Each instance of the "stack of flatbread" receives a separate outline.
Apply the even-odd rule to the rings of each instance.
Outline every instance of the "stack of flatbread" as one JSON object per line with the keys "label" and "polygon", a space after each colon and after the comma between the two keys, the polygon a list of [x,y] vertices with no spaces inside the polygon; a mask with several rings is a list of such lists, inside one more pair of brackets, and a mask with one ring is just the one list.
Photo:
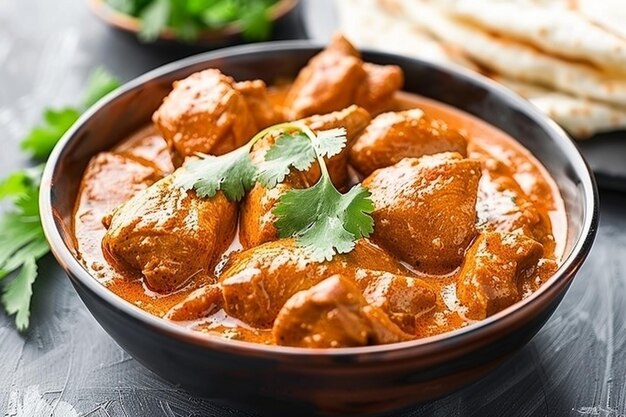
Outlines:
{"label": "stack of flatbread", "polygon": [[599,132],[626,128],[626,0],[336,0],[342,32],[359,47],[368,47],[417,57],[437,62],[455,63],[481,72],[504,84],[532,102],[578,139],[583,139]]}

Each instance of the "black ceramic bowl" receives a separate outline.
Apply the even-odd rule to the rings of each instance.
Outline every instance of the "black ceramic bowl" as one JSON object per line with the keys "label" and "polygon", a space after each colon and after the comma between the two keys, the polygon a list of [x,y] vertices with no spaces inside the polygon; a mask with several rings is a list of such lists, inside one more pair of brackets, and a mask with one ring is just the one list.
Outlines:
{"label": "black ceramic bowl", "polygon": [[224,339],[197,333],[148,314],[108,291],[77,262],[72,235],[72,212],[82,173],[90,157],[113,146],[138,128],[150,122],[151,115],[171,88],[172,82],[206,68],[215,67],[239,80],[260,78],[271,84],[276,79],[293,77],[320,48],[298,41],[232,48],[196,56],[162,67],[134,80],[101,101],[84,115],[57,145],[46,167],[41,187],[40,204],[44,229],[54,254],[69,276],[82,300],[101,325],[126,351],[152,371],[170,381],[202,395],[227,399],[275,415],[278,411],[298,416],[307,411],[325,414],[349,414],[380,413],[444,395],[480,377],[530,340],[553,313],[590,250],[597,226],[597,192],[590,171],[575,146],[563,131],[527,102],[489,80],[464,70],[440,66],[404,57],[376,52],[363,52],[365,61],[402,66],[406,79],[405,90],[438,100],[477,116],[515,137],[543,163],[557,183],[564,199],[568,216],[568,229],[565,260],[555,275],[534,294],[488,319],[453,332],[410,342],[369,347],[322,350],[268,346]]}

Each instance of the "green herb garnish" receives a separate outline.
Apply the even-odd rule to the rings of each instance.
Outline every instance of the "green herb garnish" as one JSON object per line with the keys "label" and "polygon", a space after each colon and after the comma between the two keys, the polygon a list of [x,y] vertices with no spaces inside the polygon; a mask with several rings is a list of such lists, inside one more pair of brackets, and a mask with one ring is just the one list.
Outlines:
{"label": "green herb garnish", "polygon": [[176,177],[177,184],[185,189],[194,188],[200,197],[212,197],[221,189],[230,201],[238,201],[242,199],[246,191],[252,188],[256,172],[256,168],[250,159],[249,148],[243,147],[229,153],[219,156],[202,155],[201,159],[189,162],[185,170]]}
{"label": "green herb garnish", "polygon": [[22,149],[30,153],[32,157],[38,160],[45,160],[49,155],[56,144],[62,136],[76,121],[83,112],[101,98],[118,87],[120,82],[103,69],[98,68],[92,72],[88,83],[88,87],[83,101],[80,106],[74,107],[66,107],[58,109],[50,108],[44,110],[43,118],[43,122],[31,130],[21,142]]}
{"label": "green herb garnish", "polygon": [[[280,237],[295,237],[298,244],[307,249],[314,260],[330,260],[335,254],[351,252],[358,238],[369,236],[373,230],[373,220],[370,214],[375,210],[369,191],[359,184],[343,194],[336,189],[331,180],[324,158],[338,154],[346,145],[345,129],[336,129],[315,133],[305,125],[294,122],[280,124],[261,131],[246,145],[228,154],[217,156],[200,155],[200,159],[189,163],[176,178],[176,184],[185,189],[194,188],[200,196],[212,196],[221,189],[229,200],[238,202],[257,181],[267,188],[272,188],[284,180],[291,170],[307,171],[316,160],[320,167],[321,176],[316,184],[308,188],[291,190],[281,196],[273,212],[277,216],[276,227]],[[257,166],[252,164],[249,153],[256,142],[269,135],[278,135],[265,154],[265,160]]]}
{"label": "green herb garnish", "polygon": [[49,248],[42,229],[40,221],[38,203],[39,180],[41,173],[42,167],[25,170],[15,172],[0,183],[0,199],[6,199],[11,200],[13,206],[0,216],[0,279],[4,278],[14,270],[20,269],[18,275],[5,286],[1,300],[8,314],[15,314],[16,327],[20,330],[27,329],[29,322],[29,308],[32,291],[32,285],[37,275],[36,261],[48,252]]}
{"label": "green herb garnish", "polygon": [[232,23],[238,24],[242,30],[243,37],[248,40],[265,40],[269,38],[272,27],[268,14],[270,8],[277,0],[190,0],[186,1],[174,0],[106,0],[109,5],[120,12],[139,18],[141,22],[141,26],[139,35],[142,40],[148,42],[156,40],[161,32],[167,28],[173,30],[177,37],[186,40],[192,40],[198,37],[202,30],[220,29]]}
{"label": "green herb garnish", "polygon": [[[0,182],[0,201],[8,202],[8,208],[0,214],[0,281],[15,271],[19,271],[13,280],[4,285],[0,300],[8,315],[15,315],[16,328],[21,331],[28,328],[33,284],[37,276],[37,260],[49,252],[49,247],[42,229],[38,204],[39,186],[43,164],[33,168],[22,169],[14,172]],[[34,128],[24,139],[21,144],[23,149],[29,152],[34,159],[46,160],[56,143],[78,118],[82,112],[100,98],[119,86],[119,82],[102,69],[97,69],[92,73],[83,103],[78,108],[69,107],[61,109],[46,109],[43,117],[44,123]]]}

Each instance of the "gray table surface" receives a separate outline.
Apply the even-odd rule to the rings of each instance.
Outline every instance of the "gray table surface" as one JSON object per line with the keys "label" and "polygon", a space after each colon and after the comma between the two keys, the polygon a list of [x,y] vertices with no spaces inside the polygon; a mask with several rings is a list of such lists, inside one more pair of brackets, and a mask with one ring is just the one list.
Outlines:
{"label": "gray table surface", "polygon": [[[599,233],[592,253],[556,313],[534,339],[508,362],[480,381],[443,399],[416,407],[403,416],[585,416],[626,417],[626,194],[601,191],[601,217]],[[48,256],[40,262],[40,275],[35,287],[31,329],[22,336],[15,331],[12,320],[0,313],[0,414],[24,417],[198,416],[248,415],[218,401],[198,398],[174,387],[145,369],[121,349],[98,325],[76,295],[68,280],[52,258]],[[83,0],[1,0],[0,8],[0,177],[30,162],[19,151],[19,140],[37,119],[44,105],[62,105],[77,102],[89,72],[100,64],[125,80],[190,52],[180,50],[160,51],[143,47],[110,31],[90,15]],[[302,36],[297,27],[291,31],[278,33],[280,37]]]}

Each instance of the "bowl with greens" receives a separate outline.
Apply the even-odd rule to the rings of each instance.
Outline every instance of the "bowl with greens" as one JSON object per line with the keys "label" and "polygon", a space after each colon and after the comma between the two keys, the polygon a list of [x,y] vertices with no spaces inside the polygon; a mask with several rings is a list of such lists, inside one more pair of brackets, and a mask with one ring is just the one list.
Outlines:
{"label": "bowl with greens", "polygon": [[115,29],[134,35],[142,42],[147,43],[155,42],[162,43],[181,43],[206,46],[219,46],[226,43],[260,41],[268,40],[271,36],[274,26],[295,10],[300,0],[190,0],[186,1],[176,0],[89,0],[90,7],[96,16]]}

